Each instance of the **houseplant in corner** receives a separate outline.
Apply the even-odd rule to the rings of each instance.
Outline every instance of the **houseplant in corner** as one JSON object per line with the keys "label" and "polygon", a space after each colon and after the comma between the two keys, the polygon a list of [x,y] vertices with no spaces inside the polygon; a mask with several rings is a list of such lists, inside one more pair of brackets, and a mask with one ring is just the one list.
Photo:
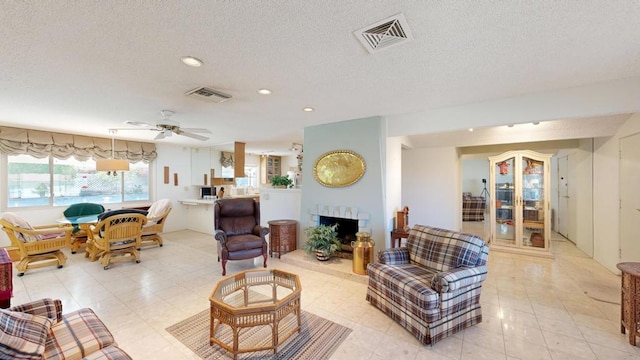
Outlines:
{"label": "houseplant in corner", "polygon": [[293,186],[293,180],[288,177],[289,176],[283,175],[274,175],[271,179],[271,185],[275,188],[292,188]]}
{"label": "houseplant in corner", "polygon": [[326,225],[321,225],[314,227],[305,228],[305,234],[307,235],[307,239],[302,246],[305,251],[310,254],[315,253],[318,260],[323,261],[329,260],[329,259],[334,252],[341,248],[340,240],[337,237],[337,233],[336,229],[339,224],[335,224],[330,226]]}

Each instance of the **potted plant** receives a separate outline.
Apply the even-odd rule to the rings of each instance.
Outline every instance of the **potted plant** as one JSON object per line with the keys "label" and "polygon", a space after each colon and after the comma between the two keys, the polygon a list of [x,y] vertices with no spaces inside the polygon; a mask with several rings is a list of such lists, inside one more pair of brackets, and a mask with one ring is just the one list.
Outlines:
{"label": "potted plant", "polygon": [[307,236],[307,240],[302,246],[305,251],[310,254],[315,252],[317,259],[323,261],[328,260],[334,252],[341,248],[341,244],[338,238],[336,229],[339,224],[335,224],[330,226],[326,225],[321,225],[314,227],[305,228],[305,233]]}
{"label": "potted plant", "polygon": [[274,175],[271,179],[271,185],[275,188],[279,187],[282,188],[292,188],[293,186],[293,180],[288,177],[289,176],[283,175]]}

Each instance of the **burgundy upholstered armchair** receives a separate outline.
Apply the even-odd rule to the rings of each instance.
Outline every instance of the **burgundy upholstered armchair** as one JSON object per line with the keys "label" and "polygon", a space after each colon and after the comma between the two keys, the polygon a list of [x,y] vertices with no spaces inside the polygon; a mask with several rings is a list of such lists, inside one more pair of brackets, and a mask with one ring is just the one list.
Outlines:
{"label": "burgundy upholstered armchair", "polygon": [[215,231],[214,234],[215,238],[218,242],[218,261],[222,260],[222,276],[226,275],[226,264],[228,260],[239,260],[255,258],[262,255],[264,259],[263,267],[267,268],[267,261],[268,247],[265,237],[269,232],[268,228],[260,226],[260,204],[252,198],[236,198],[232,199],[221,199],[216,201],[214,208]]}

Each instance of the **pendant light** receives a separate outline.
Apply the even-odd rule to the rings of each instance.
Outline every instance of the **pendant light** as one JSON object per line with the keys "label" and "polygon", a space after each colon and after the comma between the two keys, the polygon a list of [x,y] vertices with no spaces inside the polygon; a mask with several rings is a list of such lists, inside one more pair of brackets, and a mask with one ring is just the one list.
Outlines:
{"label": "pendant light", "polygon": [[117,176],[117,171],[129,171],[129,162],[124,159],[115,159],[115,135],[118,131],[110,128],[109,131],[112,135],[112,140],[111,148],[112,152],[111,159],[98,159],[96,162],[96,171],[107,171],[107,175]]}

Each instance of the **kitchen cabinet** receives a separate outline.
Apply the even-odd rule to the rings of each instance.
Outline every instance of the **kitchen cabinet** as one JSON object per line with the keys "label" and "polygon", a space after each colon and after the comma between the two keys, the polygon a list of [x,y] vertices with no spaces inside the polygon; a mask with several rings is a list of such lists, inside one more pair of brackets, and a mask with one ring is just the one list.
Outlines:
{"label": "kitchen cabinet", "polygon": [[274,175],[282,175],[282,160],[280,156],[269,156],[262,158],[261,163],[262,171],[261,182],[266,184],[270,183],[271,179]]}
{"label": "kitchen cabinet", "polygon": [[490,163],[490,198],[492,199],[490,209],[491,227],[490,244],[495,249],[516,252],[550,256],[550,191],[549,168],[551,155],[525,150],[520,151],[511,151],[497,156],[489,157]]}

